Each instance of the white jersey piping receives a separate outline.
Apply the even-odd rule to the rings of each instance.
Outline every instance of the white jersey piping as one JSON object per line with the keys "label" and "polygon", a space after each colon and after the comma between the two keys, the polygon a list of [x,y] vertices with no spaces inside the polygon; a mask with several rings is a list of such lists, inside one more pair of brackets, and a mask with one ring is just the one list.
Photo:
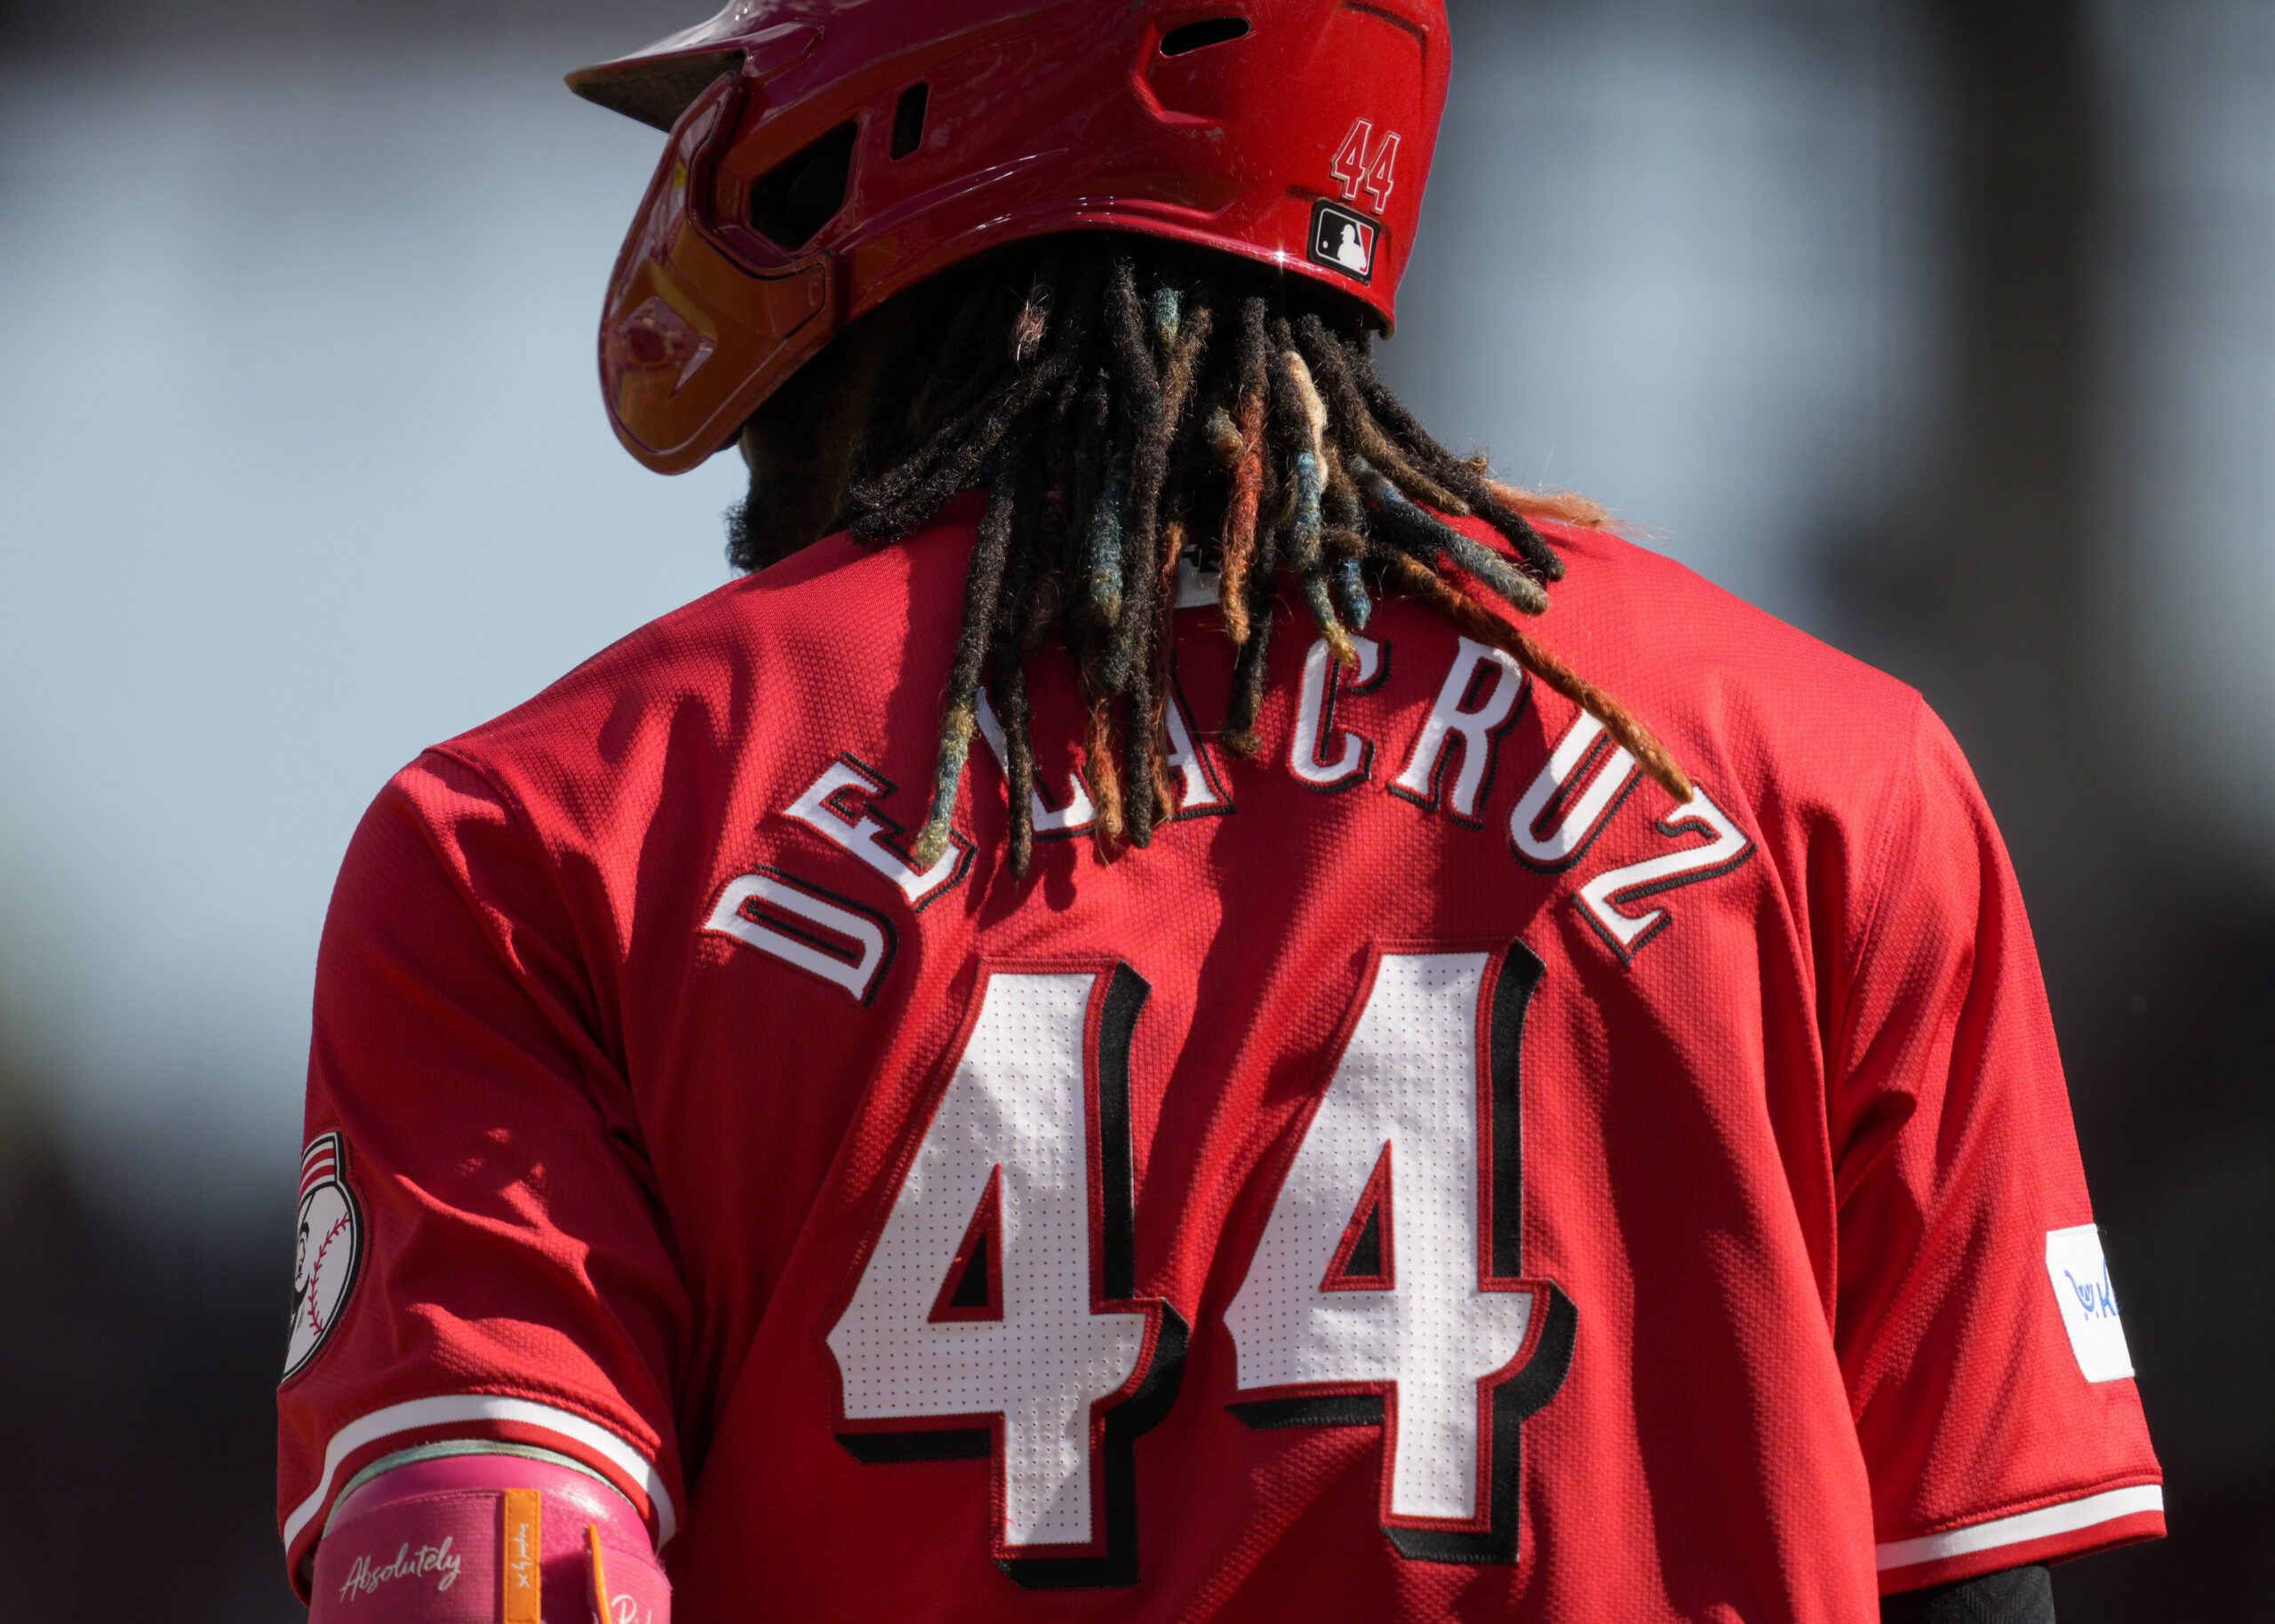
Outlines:
{"label": "white jersey piping", "polygon": [[642,1487],[654,1509],[659,1550],[677,1531],[675,1511],[659,1473],[643,1453],[619,1435],[578,1414],[534,1401],[490,1395],[449,1395],[408,1401],[382,1408],[347,1424],[329,1440],[315,1491],[285,1518],[282,1532],[288,1549],[320,1511],[346,1458],[372,1443],[393,1435],[437,1426],[499,1422],[539,1428],[577,1445],[619,1469]]}
{"label": "white jersey piping", "polygon": [[1881,1572],[1965,1556],[2071,1532],[2123,1517],[2164,1509],[2160,1485],[2145,1485],[2112,1490],[1942,1532],[1880,1544],[1876,1548],[1876,1567]]}

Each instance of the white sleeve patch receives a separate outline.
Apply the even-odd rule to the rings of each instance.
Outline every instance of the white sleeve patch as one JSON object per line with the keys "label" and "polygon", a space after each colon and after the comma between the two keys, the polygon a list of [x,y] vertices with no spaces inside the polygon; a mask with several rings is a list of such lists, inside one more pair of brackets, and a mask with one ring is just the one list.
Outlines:
{"label": "white sleeve patch", "polygon": [[2051,1286],[2080,1371],[2088,1382],[2097,1383],[2129,1377],[2135,1374],[2096,1225],[2086,1224],[2047,1232],[2045,1257]]}

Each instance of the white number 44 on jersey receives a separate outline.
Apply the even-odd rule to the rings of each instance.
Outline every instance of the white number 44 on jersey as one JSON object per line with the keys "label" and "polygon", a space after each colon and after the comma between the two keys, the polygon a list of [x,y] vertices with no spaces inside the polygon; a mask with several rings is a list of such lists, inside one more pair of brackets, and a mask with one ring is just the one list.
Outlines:
{"label": "white number 44 on jersey", "polygon": [[898,1182],[896,1197],[828,1341],[841,1373],[844,1446],[867,1462],[986,1457],[995,1477],[994,1556],[1024,1586],[1131,1584],[1137,1577],[1132,1442],[1166,1413],[1181,1375],[1188,1328],[1162,1300],[1135,1297],[1128,1071],[1130,1036],[1148,988],[1126,965],[1105,970],[989,975],[949,1080]]}
{"label": "white number 44 on jersey", "polygon": [[1251,1426],[1377,1425],[1385,1432],[1381,1524],[1396,1549],[1411,1559],[1473,1563],[1515,1560],[1520,1423],[1553,1397],[1569,1367],[1577,1322],[1572,1304],[1551,1284],[1521,1280],[1520,1055],[1523,1015],[1542,966],[1520,944],[1503,951],[1385,953],[1377,959],[1329,1083],[1289,1162],[1249,1269],[1225,1316],[1238,1353],[1235,1413]]}
{"label": "white number 44 on jersey", "polygon": [[[986,1458],[994,1480],[994,1556],[1024,1586],[1130,1584],[1138,1577],[1132,1445],[1174,1402],[1188,1336],[1184,1320],[1162,1300],[1135,1295],[1128,1101],[1130,1039],[1147,988],[1125,964],[1100,969],[990,974],[946,1086],[896,1177],[894,1199],[827,1341],[842,1377],[841,1442],[863,1461]],[[1473,1563],[1515,1559],[1519,1425],[1556,1392],[1570,1359],[1577,1317],[1553,1286],[1521,1280],[1518,1045],[1539,960],[1514,944],[1504,950],[1381,953],[1369,967],[1333,1075],[1282,1166],[1261,1240],[1225,1317],[1238,1353],[1236,1416],[1253,1428],[1369,1425],[1384,1432],[1382,1525],[1409,1559]]]}

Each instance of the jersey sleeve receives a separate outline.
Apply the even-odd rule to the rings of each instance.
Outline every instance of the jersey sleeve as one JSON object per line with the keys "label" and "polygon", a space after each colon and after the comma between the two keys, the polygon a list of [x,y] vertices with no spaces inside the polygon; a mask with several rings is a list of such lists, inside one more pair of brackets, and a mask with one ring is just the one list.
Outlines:
{"label": "jersey sleeve", "polygon": [[1829,1056],[1837,1197],[1837,1344],[1872,1494],[1880,1585],[1885,1593],[2070,1556],[2163,1533],[2161,1487],[2085,1184],[2036,951],[2006,851],[1956,741],[1923,704],[1908,761],[1899,768],[1879,830],[1878,880],[1864,896],[1843,1019]]}
{"label": "jersey sleeve", "polygon": [[464,1440],[539,1448],[572,1460],[613,1483],[641,1509],[659,1545],[671,1535],[680,1493],[671,1379],[690,1317],[604,1001],[582,943],[594,928],[565,900],[551,859],[491,778],[454,757],[429,752],[388,784],[357,829],[337,884],[318,960],[290,1348],[280,1394],[279,1522],[298,1588],[332,1503],[363,1469],[408,1448]]}

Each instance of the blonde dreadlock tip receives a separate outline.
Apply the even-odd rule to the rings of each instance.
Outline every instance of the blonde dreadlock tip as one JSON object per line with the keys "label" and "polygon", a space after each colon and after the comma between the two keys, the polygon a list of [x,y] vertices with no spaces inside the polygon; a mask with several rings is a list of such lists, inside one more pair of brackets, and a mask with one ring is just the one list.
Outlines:
{"label": "blonde dreadlock tip", "polygon": [[1239,461],[1246,448],[1246,442],[1230,415],[1220,405],[1213,408],[1202,429],[1209,447],[1224,466],[1229,468]]}
{"label": "blonde dreadlock tip", "polygon": [[948,845],[960,784],[976,722],[976,708],[969,702],[952,704],[943,717],[939,749],[936,763],[932,808],[911,849],[914,859],[927,869],[942,856]]}
{"label": "blonde dreadlock tip", "polygon": [[1325,434],[1329,420],[1328,409],[1321,394],[1311,370],[1300,354],[1293,350],[1282,351],[1281,360],[1287,368],[1305,417],[1310,447],[1315,454],[1323,454]]}
{"label": "blonde dreadlock tip", "polygon": [[912,857],[920,869],[928,869],[944,855],[948,842],[948,826],[945,819],[927,822],[912,848]]}
{"label": "blonde dreadlock tip", "polygon": [[1093,826],[1094,843],[1101,858],[1110,860],[1115,854],[1125,833],[1125,825],[1117,787],[1111,796],[1100,792],[1095,796],[1096,817]]}

